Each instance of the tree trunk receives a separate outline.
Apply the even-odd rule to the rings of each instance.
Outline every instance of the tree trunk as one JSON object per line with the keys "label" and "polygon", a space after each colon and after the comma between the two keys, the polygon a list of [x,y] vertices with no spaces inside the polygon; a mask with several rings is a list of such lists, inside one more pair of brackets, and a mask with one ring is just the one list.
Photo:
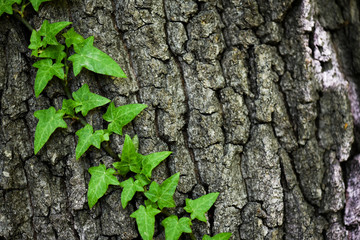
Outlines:
{"label": "tree trunk", "polygon": [[[219,198],[207,216],[208,223],[194,222],[193,231],[198,240],[205,234],[214,235],[221,232],[231,232],[234,239],[360,239],[360,158],[359,151],[360,109],[358,95],[360,67],[360,39],[359,0],[284,0],[280,1],[252,0],[101,0],[43,2],[38,13],[29,10],[26,17],[37,30],[46,18],[51,22],[71,20],[76,31],[86,37],[95,36],[94,45],[115,59],[128,75],[127,79],[110,78],[85,71],[70,83],[73,92],[86,82],[93,92],[99,93],[120,105],[139,102],[150,106],[123,130],[126,134],[139,136],[141,154],[169,150],[174,153],[154,171],[154,179],[159,182],[178,171],[182,174],[175,196],[177,216],[184,215],[185,198],[196,198],[209,192],[220,192]],[[0,239],[140,239],[134,219],[129,216],[142,201],[140,194],[124,211],[120,203],[121,188],[112,187],[92,210],[88,208],[86,194],[90,176],[87,169],[100,163],[110,166],[114,160],[103,151],[94,148],[78,161],[75,160],[76,131],[80,125],[69,122],[69,129],[57,130],[37,156],[33,152],[34,133],[37,122],[33,115],[34,111],[47,108],[52,105],[59,109],[65,96],[59,82],[52,80],[41,96],[36,99],[32,89],[37,70],[31,66],[35,61],[28,48],[30,33],[17,19],[4,15],[0,19],[0,113],[2,130],[0,136]],[[87,116],[87,120],[98,130],[106,126],[101,116],[105,109],[98,109]],[[120,136],[111,136],[111,146],[120,154],[124,138]],[[164,231],[158,218],[154,239],[165,239]]]}

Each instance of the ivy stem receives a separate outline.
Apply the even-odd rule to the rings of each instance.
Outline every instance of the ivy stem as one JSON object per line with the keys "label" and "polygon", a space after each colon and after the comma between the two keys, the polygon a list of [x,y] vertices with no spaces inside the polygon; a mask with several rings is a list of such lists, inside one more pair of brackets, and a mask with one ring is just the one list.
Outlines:
{"label": "ivy stem", "polygon": [[12,15],[18,20],[25,25],[26,28],[32,32],[34,29],[27,20],[25,20],[20,14],[16,14],[16,13]]}
{"label": "ivy stem", "polygon": [[29,2],[27,3],[22,5],[21,8],[21,15],[23,18],[24,14],[24,11],[26,7],[31,3]]}
{"label": "ivy stem", "polygon": [[102,142],[101,146],[109,155],[115,159],[115,160],[120,161],[120,158],[118,156],[109,145],[109,143],[107,142]]}
{"label": "ivy stem", "polygon": [[67,45],[65,45],[66,51],[66,55],[64,60],[65,70],[65,77],[64,82],[65,80],[65,86],[68,86],[68,77],[69,67],[68,63],[69,47],[68,49]]}
{"label": "ivy stem", "polygon": [[[63,88],[67,98],[70,99],[72,99],[72,95],[67,83],[68,83],[67,77],[68,73],[67,57],[66,56],[65,63],[66,73],[64,82],[63,80],[62,82]],[[104,150],[112,157],[118,161],[120,161],[119,157],[117,155],[110,147],[108,143],[103,142],[101,145]],[[28,21],[23,18],[21,13],[16,14],[13,14],[13,16],[27,27],[27,29],[31,31],[31,33],[34,29],[30,24]],[[79,115],[76,116],[81,123],[81,124],[85,126],[88,124],[86,120],[83,116]],[[68,56],[68,49],[66,49],[66,52]],[[26,6],[22,8],[24,8],[28,5],[24,5]]]}
{"label": "ivy stem", "polygon": [[[115,159],[115,160],[120,161],[119,157],[118,156],[112,149],[107,142],[102,142],[101,146],[109,155]],[[73,99],[72,96],[71,92],[68,86],[65,82],[66,81],[61,81],[65,93],[67,98],[69,99]],[[81,124],[85,126],[88,124],[85,118],[82,116],[78,114],[76,114],[76,116],[81,123]],[[66,77],[67,79],[67,76]]]}

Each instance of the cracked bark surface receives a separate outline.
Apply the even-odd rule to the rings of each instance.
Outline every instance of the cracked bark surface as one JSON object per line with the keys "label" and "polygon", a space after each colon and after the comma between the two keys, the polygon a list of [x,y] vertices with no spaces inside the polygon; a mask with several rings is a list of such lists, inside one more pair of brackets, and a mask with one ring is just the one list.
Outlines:
{"label": "cracked bark surface", "polygon": [[[84,36],[96,36],[94,45],[114,58],[128,75],[127,79],[113,79],[84,71],[69,84],[73,92],[86,82],[92,91],[113,100],[115,104],[144,103],[149,106],[133,123],[123,129],[125,133],[139,136],[141,154],[169,150],[174,153],[153,172],[154,179],[159,182],[179,171],[181,175],[175,198],[178,207],[173,211],[180,215],[184,213],[185,198],[195,198],[207,193],[219,191],[221,195],[208,216],[208,224],[194,221],[193,230],[198,240],[205,234],[232,232],[234,239],[360,239],[360,110],[359,99],[360,49],[358,45],[360,38],[359,2],[355,0],[286,0],[280,1],[250,0],[169,0],[83,1],[68,0],[43,3],[38,14],[30,11],[28,19],[38,29],[43,21],[72,21],[75,30]],[[32,89],[36,73],[28,48],[30,33],[15,19],[3,15],[0,19],[0,113],[1,122],[0,143],[0,239],[140,239],[134,220],[129,216],[143,199],[133,200],[126,209],[122,209],[120,201],[121,189],[113,186],[92,210],[88,209],[86,195],[89,178],[88,168],[103,163],[109,167],[114,160],[103,151],[92,148],[79,162],[75,160],[76,131],[80,126],[72,123],[67,129],[57,130],[37,156],[33,155],[33,137],[37,121],[33,116],[34,111],[54,105],[58,110],[65,95],[59,82],[53,80],[37,100]],[[103,128],[105,124],[101,117],[104,109],[98,109],[88,114],[87,121],[97,129]],[[123,136],[112,136],[111,144],[117,153],[121,152]],[[165,239],[159,220],[155,233],[155,239]]]}

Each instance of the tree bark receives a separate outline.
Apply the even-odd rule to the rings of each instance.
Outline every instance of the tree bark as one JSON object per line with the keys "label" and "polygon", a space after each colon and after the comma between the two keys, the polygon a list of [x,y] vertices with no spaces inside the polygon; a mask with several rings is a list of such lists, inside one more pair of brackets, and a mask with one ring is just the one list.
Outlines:
{"label": "tree bark", "polygon": [[[173,154],[154,171],[154,179],[159,182],[178,171],[182,174],[175,196],[177,207],[173,212],[184,216],[185,198],[196,198],[209,192],[220,192],[219,198],[207,216],[208,224],[193,221],[193,231],[198,240],[205,234],[214,235],[221,232],[231,232],[234,239],[360,239],[360,163],[359,146],[360,112],[359,99],[360,49],[358,45],[360,39],[359,0],[284,0],[280,1],[250,0],[101,0],[43,2],[38,13],[28,10],[26,17],[37,30],[46,18],[51,22],[72,21],[74,29],[85,37],[95,36],[94,45],[115,59],[127,74],[127,80],[92,74],[85,70],[69,83],[73,92],[86,82],[92,91],[111,99],[117,106],[136,102],[148,104],[148,108],[123,130],[126,134],[139,136],[141,154],[169,150]],[[120,201],[121,188],[112,187],[93,209],[89,210],[86,196],[89,179],[88,168],[104,162],[109,168],[114,160],[104,151],[93,148],[79,161],[75,160],[76,132],[80,125],[68,121],[68,129],[57,130],[40,152],[34,156],[33,146],[34,134],[37,121],[33,116],[34,111],[54,106],[59,109],[65,96],[59,81],[52,80],[40,97],[35,99],[33,88],[36,70],[31,66],[35,60],[28,49],[30,33],[17,19],[4,15],[0,19],[0,115],[1,119],[0,148],[0,239],[139,239],[135,221],[130,215],[143,200],[140,194],[126,209],[122,209]],[[101,117],[105,109],[97,109],[86,117],[96,130],[107,126]],[[111,147],[120,154],[124,137],[111,136]],[[159,218],[156,226],[155,239],[165,239]]]}

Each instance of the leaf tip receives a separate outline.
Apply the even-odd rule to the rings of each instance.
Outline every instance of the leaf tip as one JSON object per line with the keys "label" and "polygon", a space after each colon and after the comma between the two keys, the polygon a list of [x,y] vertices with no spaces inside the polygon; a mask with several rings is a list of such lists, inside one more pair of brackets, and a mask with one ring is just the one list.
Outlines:
{"label": "leaf tip", "polygon": [[88,198],[88,205],[90,210],[94,207],[97,202],[97,201],[98,200],[94,201],[90,199],[89,200],[89,195]]}
{"label": "leaf tip", "polygon": [[38,149],[35,145],[34,150],[34,151],[35,156],[39,151],[41,149]]}

